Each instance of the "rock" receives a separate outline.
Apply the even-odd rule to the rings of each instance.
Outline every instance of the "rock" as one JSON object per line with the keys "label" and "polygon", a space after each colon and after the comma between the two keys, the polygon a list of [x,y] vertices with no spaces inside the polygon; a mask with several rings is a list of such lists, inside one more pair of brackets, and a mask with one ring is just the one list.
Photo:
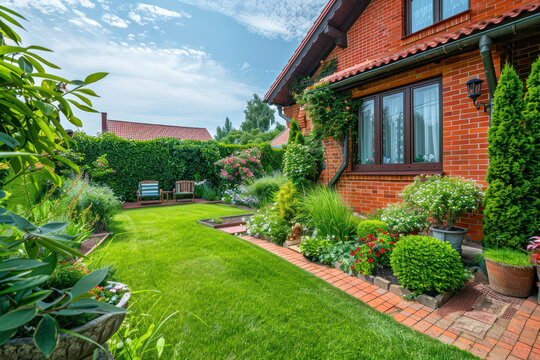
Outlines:
{"label": "rock", "polygon": [[397,295],[402,296],[409,295],[413,293],[409,290],[402,287],[398,285],[392,284],[390,284],[389,287],[389,291]]}
{"label": "rock", "polygon": [[423,294],[416,297],[416,300],[417,302],[434,309],[437,309],[439,306],[439,302],[433,297]]}
{"label": "rock", "polygon": [[375,285],[385,290],[388,290],[391,283],[390,281],[378,276],[374,278],[374,285]]}

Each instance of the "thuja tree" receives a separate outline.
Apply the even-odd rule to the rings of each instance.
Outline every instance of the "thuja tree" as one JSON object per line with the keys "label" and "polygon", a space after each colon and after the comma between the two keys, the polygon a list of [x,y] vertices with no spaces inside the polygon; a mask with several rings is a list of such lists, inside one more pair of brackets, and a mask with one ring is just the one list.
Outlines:
{"label": "thuja tree", "polygon": [[529,161],[526,163],[524,175],[531,185],[526,197],[528,206],[527,214],[528,216],[525,222],[524,232],[529,236],[540,234],[540,57],[532,66],[531,72],[527,81],[527,93],[525,97],[525,102],[524,119],[526,134],[529,138],[531,142],[531,147]]}
{"label": "thuja tree", "polygon": [[300,144],[304,144],[304,140],[298,121],[294,118],[293,118],[290,125],[290,131],[288,140],[288,144],[298,143]]}
{"label": "thuja tree", "polygon": [[523,231],[528,217],[527,194],[530,190],[531,185],[524,175],[524,170],[528,161],[528,156],[530,149],[530,142],[525,133],[525,128],[523,124],[523,85],[514,69],[507,64],[501,73],[500,80],[494,95],[491,123],[488,135],[488,145],[489,165],[486,178],[489,185],[485,198],[484,223],[485,244],[489,247],[507,247],[518,248],[527,238]]}

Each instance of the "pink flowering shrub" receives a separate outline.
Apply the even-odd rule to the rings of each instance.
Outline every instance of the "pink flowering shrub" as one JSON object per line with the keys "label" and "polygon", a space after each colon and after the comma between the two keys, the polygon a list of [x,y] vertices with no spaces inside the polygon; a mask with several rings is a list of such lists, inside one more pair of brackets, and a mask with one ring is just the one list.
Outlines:
{"label": "pink flowering shrub", "polygon": [[260,161],[261,153],[257,147],[250,148],[235,152],[232,156],[222,159],[214,164],[220,168],[220,177],[234,187],[249,180],[260,177],[264,174],[264,170]]}

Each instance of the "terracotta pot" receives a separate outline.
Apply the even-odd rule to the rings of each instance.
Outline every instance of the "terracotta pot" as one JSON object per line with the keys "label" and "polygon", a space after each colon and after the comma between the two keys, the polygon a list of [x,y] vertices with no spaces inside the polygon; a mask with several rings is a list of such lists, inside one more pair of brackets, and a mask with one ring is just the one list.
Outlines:
{"label": "terracotta pot", "polygon": [[485,258],[490,287],[494,290],[502,294],[517,297],[528,297],[532,291],[534,276],[534,267],[516,266],[496,262],[488,258]]}

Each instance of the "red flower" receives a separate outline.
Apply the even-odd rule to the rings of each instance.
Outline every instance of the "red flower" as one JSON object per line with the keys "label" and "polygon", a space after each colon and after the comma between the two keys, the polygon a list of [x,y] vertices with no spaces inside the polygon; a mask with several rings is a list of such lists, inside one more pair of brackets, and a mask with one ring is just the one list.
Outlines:
{"label": "red flower", "polygon": [[355,251],[356,252],[358,252],[360,250],[359,246]]}
{"label": "red flower", "polygon": [[371,254],[372,252],[371,248],[369,251],[368,249],[368,254]]}
{"label": "red flower", "polygon": [[382,243],[385,241],[382,239],[378,240]]}
{"label": "red flower", "polygon": [[330,107],[328,107],[327,106],[326,111],[330,111]]}
{"label": "red flower", "polygon": [[350,108],[348,105],[346,108],[347,111],[351,109]]}
{"label": "red flower", "polygon": [[385,253],[386,251],[384,248],[380,250],[381,253]]}
{"label": "red flower", "polygon": [[378,257],[380,256],[380,253],[376,253],[375,256]]}
{"label": "red flower", "polygon": [[354,256],[355,254],[354,250],[353,252],[352,250],[350,253],[351,256]]}
{"label": "red flower", "polygon": [[324,126],[322,125],[324,124],[320,124],[320,127]]}
{"label": "red flower", "polygon": [[378,231],[382,231],[382,228],[379,228]]}
{"label": "red flower", "polygon": [[92,271],[87,271],[87,273],[90,273]]}
{"label": "red flower", "polygon": [[387,234],[387,231],[384,231],[383,234]]}
{"label": "red flower", "polygon": [[395,244],[395,242],[391,242],[388,244],[393,245]]}
{"label": "red flower", "polygon": [[325,260],[324,262],[325,266],[327,263]]}
{"label": "red flower", "polygon": [[374,245],[374,244],[372,241],[370,244],[369,242],[369,245],[372,249]]}
{"label": "red flower", "polygon": [[358,257],[362,257],[362,253],[357,254],[360,256]]}
{"label": "red flower", "polygon": [[344,103],[347,103],[347,100],[345,100]]}
{"label": "red flower", "polygon": [[372,261],[373,263],[373,259],[369,258],[367,261],[371,263]]}
{"label": "red flower", "polygon": [[364,238],[360,238],[360,241],[364,241],[366,239]]}
{"label": "red flower", "polygon": [[390,251],[394,250],[392,249],[394,248],[389,248]]}

